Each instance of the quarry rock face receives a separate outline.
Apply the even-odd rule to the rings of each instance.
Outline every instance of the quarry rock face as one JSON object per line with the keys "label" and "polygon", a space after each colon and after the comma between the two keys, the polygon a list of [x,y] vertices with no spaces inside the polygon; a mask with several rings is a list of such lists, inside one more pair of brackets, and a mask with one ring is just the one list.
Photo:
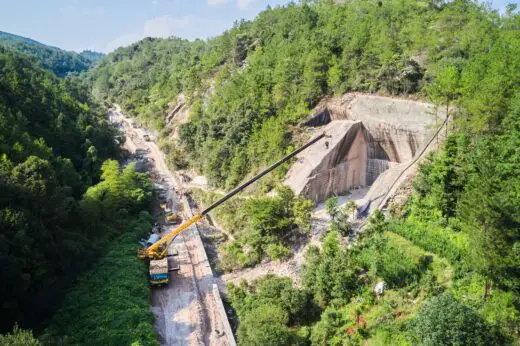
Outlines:
{"label": "quarry rock face", "polygon": [[[322,140],[299,155],[297,161],[289,170],[285,183],[298,193],[319,203],[334,195],[343,195],[352,189],[375,185],[381,187],[390,180],[388,176],[398,174],[399,168],[404,166],[423,150],[442,121],[437,116],[432,105],[427,103],[379,96],[358,94],[347,94],[342,97],[324,100],[316,108],[312,115],[304,125],[315,128],[315,134],[324,132],[330,137]],[[381,174],[393,166],[383,183],[377,181]]]}

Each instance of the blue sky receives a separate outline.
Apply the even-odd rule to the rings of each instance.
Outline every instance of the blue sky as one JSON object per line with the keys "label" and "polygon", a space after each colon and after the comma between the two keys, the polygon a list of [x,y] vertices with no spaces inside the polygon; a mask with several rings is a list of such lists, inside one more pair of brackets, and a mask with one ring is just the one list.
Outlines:
{"label": "blue sky", "polygon": [[[147,36],[158,37],[166,37],[172,35],[190,39],[215,36],[232,26],[234,21],[242,18],[252,19],[269,5],[273,6],[287,3],[287,0],[82,0],[2,0],[0,15],[0,30],[32,38],[43,43],[69,50],[79,51],[89,49],[107,53],[120,46],[129,44]],[[503,9],[506,3],[518,3],[520,0],[491,0],[492,7]]]}

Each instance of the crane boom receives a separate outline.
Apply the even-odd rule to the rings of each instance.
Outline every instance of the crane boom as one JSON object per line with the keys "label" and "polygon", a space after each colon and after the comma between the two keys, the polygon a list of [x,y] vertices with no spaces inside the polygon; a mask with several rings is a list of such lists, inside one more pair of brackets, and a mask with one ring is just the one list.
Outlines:
{"label": "crane boom", "polygon": [[[152,245],[145,249],[139,249],[138,253],[138,257],[142,259],[161,259],[165,257],[168,247],[176,236],[200,220],[212,210],[243,190],[250,185],[296,155],[326,136],[325,133],[322,133],[299,148],[287,155],[264,170],[248,181],[240,185],[199,213],[183,223],[161,239]],[[162,247],[166,244],[166,248]]]}

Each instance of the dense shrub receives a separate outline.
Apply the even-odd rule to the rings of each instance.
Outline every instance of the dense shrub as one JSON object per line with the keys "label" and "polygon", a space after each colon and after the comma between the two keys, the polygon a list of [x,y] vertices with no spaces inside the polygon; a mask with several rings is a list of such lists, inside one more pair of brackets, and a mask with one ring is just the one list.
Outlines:
{"label": "dense shrub", "polygon": [[20,329],[16,324],[12,332],[13,333],[8,333],[4,335],[0,335],[0,346],[39,346],[40,342],[33,336],[32,332],[28,330],[24,330]]}
{"label": "dense shrub", "polygon": [[390,223],[389,230],[410,240],[417,245],[428,251],[436,253],[445,258],[453,264],[460,264],[468,256],[467,243],[467,238],[465,234],[461,233],[457,233],[447,229],[444,229],[434,224],[427,224],[418,222],[409,221],[401,223]]}
{"label": "dense shrub", "polygon": [[479,315],[459,302],[451,296],[447,294],[443,294],[430,300],[417,315],[413,324],[418,340],[421,345],[489,345],[498,344],[499,341]]}
{"label": "dense shrub", "polygon": [[[219,223],[231,231],[235,240],[223,246],[220,268],[224,270],[255,265],[267,255],[274,260],[285,259],[293,255],[287,239],[293,235],[306,236],[311,224],[310,219],[313,206],[312,201],[294,195],[291,189],[285,186],[277,187],[275,196],[265,197],[237,198],[232,199],[229,204],[210,214],[216,217]],[[195,193],[204,204],[208,204],[216,200],[218,196],[199,191]]]}
{"label": "dense shrub", "polygon": [[241,345],[287,345],[290,340],[299,338],[289,330],[288,326],[307,320],[311,317],[305,314],[308,307],[308,296],[304,291],[294,288],[290,279],[269,275],[251,283],[251,286],[243,281],[240,286],[228,285],[229,298],[240,319],[240,323],[237,332],[238,340]]}
{"label": "dense shrub", "polygon": [[356,295],[358,289],[361,283],[358,279],[360,269],[357,256],[355,252],[340,248],[339,237],[336,232],[330,232],[325,238],[323,244],[323,250],[321,251],[316,247],[311,246],[307,251],[305,255],[305,263],[302,272],[302,283],[307,290],[312,293],[317,304],[323,307],[327,306],[333,299],[343,303],[349,302],[352,297]]}
{"label": "dense shrub", "polygon": [[286,325],[288,320],[287,316],[287,312],[280,307],[266,304],[258,307],[253,311],[246,312],[241,318],[240,325],[237,332],[238,342],[242,345],[254,346],[275,345],[283,346],[289,344],[290,336],[290,332]]}

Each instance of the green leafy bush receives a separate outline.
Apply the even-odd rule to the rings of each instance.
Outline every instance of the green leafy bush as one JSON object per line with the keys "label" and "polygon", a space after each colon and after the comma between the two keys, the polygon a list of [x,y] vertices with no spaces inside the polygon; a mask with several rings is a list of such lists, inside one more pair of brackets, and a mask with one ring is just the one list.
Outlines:
{"label": "green leafy bush", "polygon": [[267,252],[270,258],[274,260],[281,260],[286,259],[292,256],[292,251],[290,248],[286,247],[281,244],[269,244],[267,248]]}
{"label": "green leafy bush", "polygon": [[389,230],[410,240],[414,243],[431,252],[436,253],[445,258],[453,264],[458,264],[466,258],[468,254],[467,243],[467,236],[462,233],[457,233],[440,227],[434,224],[425,224],[417,222],[408,221],[404,223],[390,223]]}
{"label": "green leafy bush", "polygon": [[346,304],[356,294],[361,283],[358,279],[360,268],[357,257],[355,252],[340,248],[338,233],[334,232],[329,232],[325,238],[323,244],[323,252],[315,247],[310,247],[305,254],[305,263],[302,272],[302,283],[307,290],[312,293],[317,304],[323,307],[327,306],[333,299]]}
{"label": "green leafy bush", "polygon": [[301,338],[294,334],[288,327],[306,320],[312,316],[304,316],[308,308],[308,296],[304,291],[294,288],[290,279],[267,275],[260,279],[252,282],[250,286],[244,281],[238,287],[232,284],[228,285],[229,298],[240,319],[240,323],[237,333],[239,343],[245,345],[263,345],[267,344],[280,345],[289,344],[291,340],[301,340]]}
{"label": "green leafy bush", "polygon": [[346,326],[350,321],[343,316],[342,312],[334,308],[328,308],[322,312],[320,321],[315,324],[312,329],[311,338],[312,345],[341,345],[346,338],[344,331]]}
{"label": "green leafy bush", "polygon": [[417,315],[413,323],[414,328],[420,345],[487,345],[498,344],[499,341],[491,330],[477,313],[466,307],[451,296],[447,294],[443,294],[430,300]]}
{"label": "green leafy bush", "polygon": [[359,254],[359,263],[368,270],[371,275],[375,277],[380,277],[392,287],[403,287],[413,282],[417,282],[420,278],[424,269],[421,263],[417,263],[409,256],[397,245],[392,242],[392,239],[383,234],[376,234],[369,240],[361,250]]}
{"label": "green leafy bush", "polygon": [[[289,258],[292,254],[288,241],[289,236],[294,235],[306,236],[311,226],[310,218],[313,205],[312,201],[304,198],[295,196],[290,188],[283,186],[277,188],[275,196],[267,197],[233,198],[228,204],[223,206],[212,213],[220,224],[231,231],[235,240],[223,246],[221,259],[219,266],[223,271],[258,264],[267,254],[272,260]],[[195,195],[206,205],[214,201],[219,197],[215,194],[205,193],[196,190]]]}
{"label": "green leafy bush", "polygon": [[4,335],[0,335],[0,346],[39,346],[40,342],[35,338],[30,330],[24,330],[20,329],[16,324],[12,332],[13,333],[8,333]]}
{"label": "green leafy bush", "polygon": [[289,344],[290,336],[290,332],[286,325],[288,321],[287,312],[278,306],[268,305],[261,305],[257,309],[245,313],[241,319],[241,322],[237,332],[238,342],[242,345],[260,346],[269,345],[285,345]]}

